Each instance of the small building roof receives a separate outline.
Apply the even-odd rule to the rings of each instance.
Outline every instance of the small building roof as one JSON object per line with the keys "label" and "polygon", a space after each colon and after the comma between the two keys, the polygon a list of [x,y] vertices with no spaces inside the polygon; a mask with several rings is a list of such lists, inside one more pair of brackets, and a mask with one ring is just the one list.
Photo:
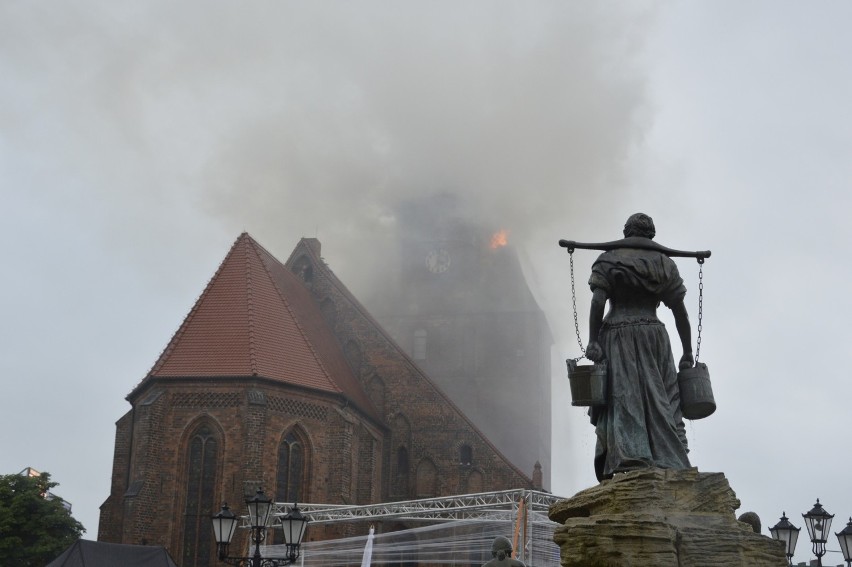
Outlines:
{"label": "small building roof", "polygon": [[79,539],[54,560],[47,565],[47,567],[113,567],[119,565],[123,567],[177,567],[165,548],[161,546],[133,545],[109,543]]}

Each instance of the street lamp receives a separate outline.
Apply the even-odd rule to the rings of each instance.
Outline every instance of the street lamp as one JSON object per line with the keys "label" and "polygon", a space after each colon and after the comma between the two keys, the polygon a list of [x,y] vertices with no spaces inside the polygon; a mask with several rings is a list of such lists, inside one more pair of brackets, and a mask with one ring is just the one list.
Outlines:
{"label": "street lamp", "polygon": [[253,497],[246,499],[249,515],[251,534],[251,540],[254,544],[254,554],[250,557],[234,557],[228,555],[228,548],[239,519],[224,503],[221,511],[211,518],[220,561],[240,567],[282,567],[294,563],[299,556],[299,549],[307,527],[308,519],[300,512],[295,502],[291,511],[280,519],[284,535],[287,552],[285,557],[263,557],[260,553],[260,543],[264,541],[267,530],[274,526],[268,526],[269,518],[273,505],[272,500],[259,488]]}
{"label": "street lamp", "polygon": [[834,515],[828,513],[823,509],[818,499],[813,508],[807,513],[802,515],[806,525],[813,547],[813,552],[817,558],[817,565],[822,567],[821,558],[825,553],[825,545],[827,541],[827,537],[830,532],[830,526]]}
{"label": "street lamp", "polygon": [[840,533],[836,533],[844,559],[847,563],[847,567],[852,567],[852,516],[845,528]]}
{"label": "street lamp", "polygon": [[773,538],[784,542],[786,555],[788,559],[788,565],[792,565],[792,559],[795,549],[800,528],[793,526],[789,521],[784,511],[778,523],[769,530]]}

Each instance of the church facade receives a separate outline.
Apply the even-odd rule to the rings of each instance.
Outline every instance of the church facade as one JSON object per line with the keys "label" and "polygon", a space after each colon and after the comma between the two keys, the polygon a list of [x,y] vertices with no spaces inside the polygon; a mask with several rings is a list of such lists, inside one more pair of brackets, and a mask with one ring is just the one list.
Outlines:
{"label": "church facade", "polygon": [[[150,372],[127,396],[131,409],[117,421],[111,492],[101,508],[98,540],[120,543],[164,545],[182,566],[217,564],[209,517],[225,502],[242,511],[244,499],[260,487],[277,501],[340,504],[362,504],[516,488],[541,488],[540,469],[529,476],[509,460],[397,344],[324,263],[317,239],[302,239],[286,262],[279,261],[247,234],[241,234]],[[348,535],[346,526],[311,526],[309,540]]]}

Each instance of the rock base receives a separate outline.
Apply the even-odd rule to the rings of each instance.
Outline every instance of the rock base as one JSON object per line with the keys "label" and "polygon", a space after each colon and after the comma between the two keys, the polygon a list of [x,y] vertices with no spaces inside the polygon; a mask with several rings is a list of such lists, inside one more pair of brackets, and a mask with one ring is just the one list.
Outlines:
{"label": "rock base", "polygon": [[551,506],[549,512],[550,519],[563,525],[555,531],[554,540],[560,547],[562,567],[730,567],[737,566],[760,567],[783,567],[787,565],[783,544],[768,537],[755,533],[750,525],[737,521],[734,512],[741,505],[723,473],[700,473],[693,468],[684,470],[647,469],[624,473]]}

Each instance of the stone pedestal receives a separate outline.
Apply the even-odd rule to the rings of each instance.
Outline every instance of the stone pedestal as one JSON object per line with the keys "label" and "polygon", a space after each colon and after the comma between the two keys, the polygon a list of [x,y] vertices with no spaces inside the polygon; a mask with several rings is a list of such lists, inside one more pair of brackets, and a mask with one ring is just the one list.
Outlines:
{"label": "stone pedestal", "polygon": [[737,521],[735,511],[741,504],[722,473],[699,473],[695,468],[684,470],[649,469],[624,473],[551,506],[549,513],[551,520],[563,525],[555,530],[554,541],[560,546],[562,567],[770,567],[783,567],[787,565],[783,545],[769,537],[754,533],[748,524]]}

